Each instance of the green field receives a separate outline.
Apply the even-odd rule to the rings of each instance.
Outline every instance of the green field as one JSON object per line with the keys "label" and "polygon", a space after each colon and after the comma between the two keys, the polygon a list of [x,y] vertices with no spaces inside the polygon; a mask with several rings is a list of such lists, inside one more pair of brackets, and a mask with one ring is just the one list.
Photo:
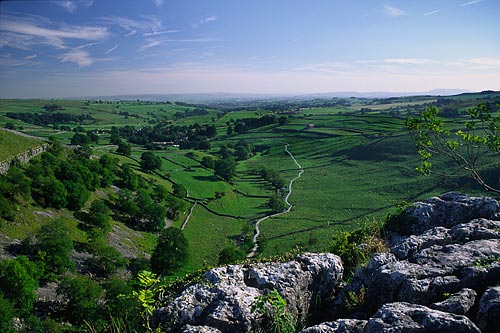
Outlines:
{"label": "green field", "polygon": [[44,142],[40,140],[20,135],[10,132],[4,130],[0,130],[0,161],[7,160],[19,154],[36,147],[41,146]]}
{"label": "green field", "polygon": [[[303,176],[294,183],[293,192],[289,200],[293,207],[289,213],[268,219],[260,225],[259,250],[257,256],[265,257],[286,252],[298,246],[303,250],[320,251],[327,247],[334,233],[340,229],[350,229],[361,223],[382,220],[402,202],[410,202],[451,190],[480,194],[480,189],[456,170],[452,164],[439,159],[435,161],[436,169],[441,171],[429,178],[421,176],[415,169],[419,162],[413,142],[404,126],[404,122],[409,109],[420,110],[437,99],[428,97],[415,97],[389,101],[351,100],[351,106],[301,108],[287,115],[286,125],[274,124],[252,129],[240,134],[226,135],[226,122],[272,114],[269,110],[223,111],[207,108],[208,114],[182,118],[174,117],[175,112],[193,111],[194,107],[169,104],[126,102],[11,100],[0,101],[0,125],[10,122],[23,131],[42,137],[55,136],[67,143],[75,133],[27,124],[4,117],[7,112],[42,112],[43,104],[60,103],[64,108],[63,112],[78,114],[89,113],[96,121],[82,126],[86,129],[109,129],[113,126],[152,126],[159,121],[168,121],[175,125],[214,124],[217,128],[218,136],[210,141],[211,148],[205,151],[170,149],[153,151],[162,159],[162,168],[155,174],[146,174],[140,171],[137,161],[146,149],[132,144],[132,158],[115,154],[116,146],[109,145],[109,133],[100,134],[99,144],[92,146],[96,155],[111,153],[123,163],[129,163],[147,182],[160,184],[171,190],[174,183],[182,184],[188,192],[187,209],[172,224],[180,228],[193,204],[197,200],[191,217],[185,226],[184,233],[189,242],[189,260],[181,272],[186,272],[217,264],[218,253],[227,245],[234,242],[244,229],[248,230],[257,219],[271,213],[267,203],[277,191],[257,173],[262,168],[275,170],[287,185],[300,171],[284,149],[285,144],[304,169]],[[266,145],[266,149],[238,163],[236,177],[229,183],[216,177],[213,171],[202,166],[200,162],[204,156],[218,157],[217,153],[222,145],[232,146],[243,139],[255,145]],[[461,124],[463,117],[446,119],[453,126]],[[5,150],[2,143],[2,154],[9,156],[15,153]],[[147,239],[142,248],[151,248],[151,240]],[[487,164],[492,168],[496,166],[494,157]],[[372,110],[364,113],[363,108]]]}

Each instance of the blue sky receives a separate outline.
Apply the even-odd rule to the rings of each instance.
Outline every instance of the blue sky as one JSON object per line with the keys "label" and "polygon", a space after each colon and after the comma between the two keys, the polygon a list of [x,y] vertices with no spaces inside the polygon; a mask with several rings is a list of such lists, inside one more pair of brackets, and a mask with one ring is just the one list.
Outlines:
{"label": "blue sky", "polygon": [[377,91],[410,92],[435,89],[500,90],[500,0],[395,0],[389,1],[367,0],[251,0],[121,0],[29,1],[0,1],[0,97],[47,97],[51,98],[102,95],[168,93],[209,93],[214,92],[292,94],[344,91],[372,92]]}

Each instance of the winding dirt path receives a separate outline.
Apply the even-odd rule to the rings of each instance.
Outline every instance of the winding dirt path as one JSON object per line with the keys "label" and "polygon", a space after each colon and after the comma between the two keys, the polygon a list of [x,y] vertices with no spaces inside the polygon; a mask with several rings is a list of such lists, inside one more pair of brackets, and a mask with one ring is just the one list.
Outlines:
{"label": "winding dirt path", "polygon": [[286,144],[284,148],[289,155],[297,166],[299,170],[299,172],[297,176],[290,180],[289,186],[289,190],[285,198],[285,203],[289,206],[282,212],[268,215],[258,220],[255,224],[255,231],[254,235],[253,240],[254,247],[253,247],[251,252],[247,256],[247,258],[252,258],[255,254],[258,249],[258,245],[257,240],[260,234],[259,226],[261,222],[273,217],[288,213],[292,209],[293,205],[288,201],[292,193],[293,189],[293,183],[300,178],[304,172],[304,170],[298,162],[294,156],[288,149],[289,144]]}
{"label": "winding dirt path", "polygon": [[196,201],[195,201],[191,208],[189,213],[188,216],[187,216],[182,224],[180,229],[183,230],[184,230],[184,229],[188,222],[192,214],[194,209],[198,202]]}

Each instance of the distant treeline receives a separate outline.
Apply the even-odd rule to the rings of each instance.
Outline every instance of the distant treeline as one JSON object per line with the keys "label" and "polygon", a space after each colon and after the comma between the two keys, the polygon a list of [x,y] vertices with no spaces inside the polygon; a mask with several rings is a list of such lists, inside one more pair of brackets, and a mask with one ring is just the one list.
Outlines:
{"label": "distant treeline", "polygon": [[215,125],[201,125],[197,123],[189,126],[176,126],[163,122],[153,126],[149,126],[138,129],[132,126],[117,127],[113,127],[111,131],[112,136],[116,136],[123,138],[132,143],[147,146],[152,146],[156,142],[171,142],[179,145],[179,148],[184,149],[209,149],[210,145],[208,139],[216,136],[217,132]]}
{"label": "distant treeline", "polygon": [[82,124],[88,123],[92,123],[96,120],[91,116],[86,114],[75,115],[66,113],[55,113],[49,112],[41,113],[19,113],[9,112],[5,115],[12,119],[16,119],[28,123],[41,126],[45,126],[51,124],[71,123]]}

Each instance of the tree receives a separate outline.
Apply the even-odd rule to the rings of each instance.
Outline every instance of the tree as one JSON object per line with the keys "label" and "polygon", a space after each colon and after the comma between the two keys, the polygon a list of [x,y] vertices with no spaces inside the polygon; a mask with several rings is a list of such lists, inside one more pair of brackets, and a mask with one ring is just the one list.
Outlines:
{"label": "tree", "polygon": [[234,263],[240,260],[245,260],[246,256],[245,252],[235,245],[231,243],[231,245],[226,247],[219,253],[218,264],[219,265],[226,265]]}
{"label": "tree", "polygon": [[118,147],[117,148],[116,152],[123,155],[128,156],[132,155],[131,154],[131,148],[130,144],[127,143],[122,141],[123,140],[119,140],[117,144]]}
{"label": "tree", "polygon": [[96,200],[92,202],[92,203],[87,216],[87,222],[91,227],[100,229],[105,232],[111,231],[110,216],[109,217],[110,211],[106,204],[101,200]]}
{"label": "tree", "polygon": [[187,258],[188,252],[188,244],[187,240],[180,229],[170,227],[172,228],[163,229],[159,235],[157,243],[150,260],[153,272],[157,274],[167,275],[173,272],[184,264]]}
{"label": "tree", "polygon": [[227,181],[231,180],[234,176],[236,172],[236,163],[233,158],[229,157],[228,158],[220,159],[215,161],[214,170],[215,175]]}
{"label": "tree", "polygon": [[277,195],[275,195],[269,200],[268,204],[271,209],[273,213],[278,213],[282,212],[286,209],[287,205],[284,199]]}
{"label": "tree", "polygon": [[183,198],[187,196],[187,191],[185,187],[182,184],[176,183],[172,186],[173,194],[173,195],[179,198]]}
{"label": "tree", "polygon": [[0,331],[6,333],[11,333],[18,332],[13,329],[13,320],[15,313],[14,307],[13,306],[11,302],[4,297],[2,293],[0,293]]}
{"label": "tree", "polygon": [[86,321],[90,321],[94,322],[100,313],[99,304],[100,299],[103,294],[103,289],[95,282],[86,276],[65,276],[57,289],[57,293],[66,297],[68,301],[66,308],[66,319],[75,324],[82,324]]}
{"label": "tree", "polygon": [[14,260],[6,260],[0,262],[0,289],[3,294],[13,305],[15,310],[20,314],[25,315],[29,313],[33,306],[36,296],[35,292],[38,287],[38,282],[36,278],[39,274],[37,267],[25,257],[21,256]]}
{"label": "tree", "polygon": [[161,158],[156,155],[150,152],[144,152],[141,156],[140,164],[142,169],[147,172],[150,172],[161,168]]}
{"label": "tree", "polygon": [[405,124],[414,138],[422,164],[416,169],[426,175],[431,175],[432,165],[429,161],[433,155],[441,155],[450,159],[483,187],[487,190],[500,194],[500,189],[494,187],[485,180],[480,170],[481,158],[490,153],[500,153],[500,114],[494,115],[489,105],[481,104],[467,111],[468,120],[464,122],[464,127],[453,132],[446,126],[442,118],[438,117],[439,109],[433,105],[429,107],[418,117],[409,117]]}
{"label": "tree", "polygon": [[214,159],[212,157],[208,156],[204,156],[201,161],[201,165],[202,165],[207,168],[212,169],[214,168]]}
{"label": "tree", "polygon": [[69,270],[73,270],[75,266],[70,257],[74,247],[73,241],[70,239],[69,229],[66,225],[63,219],[56,219],[41,227],[41,229],[35,234],[35,244],[27,244],[35,256],[35,260],[41,264],[45,271],[44,276],[48,279],[52,279],[57,275],[61,274]]}

